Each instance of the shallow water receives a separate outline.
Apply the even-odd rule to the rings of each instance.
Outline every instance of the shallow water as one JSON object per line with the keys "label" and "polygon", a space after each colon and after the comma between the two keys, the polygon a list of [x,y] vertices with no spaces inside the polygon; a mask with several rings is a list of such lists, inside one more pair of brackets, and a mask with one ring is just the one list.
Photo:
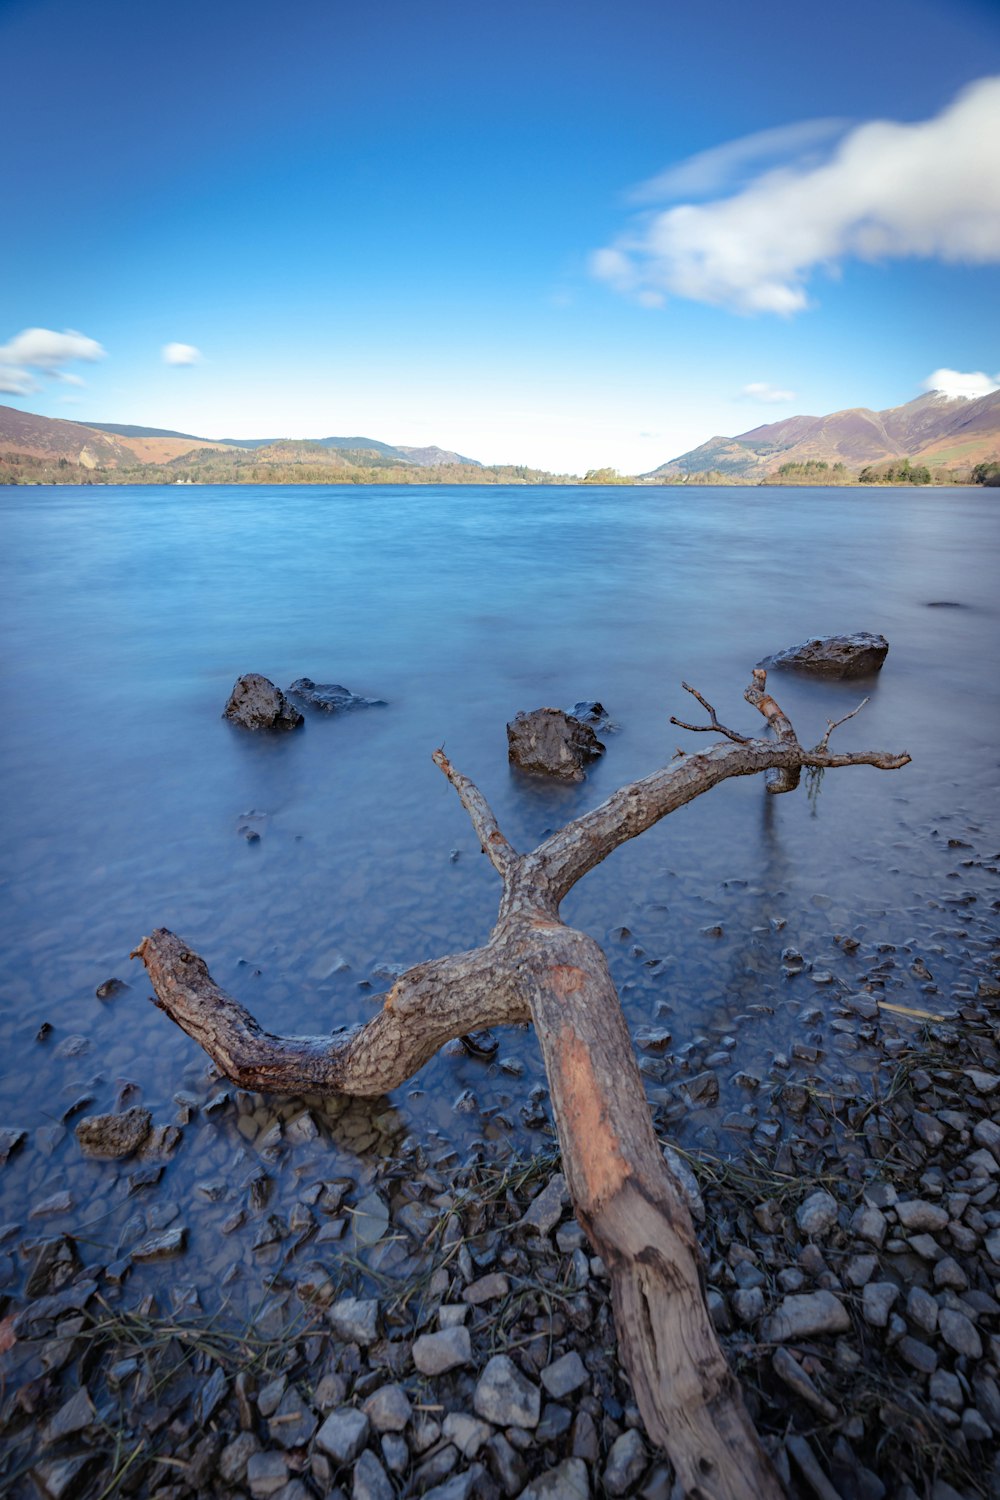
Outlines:
{"label": "shallow water", "polygon": [[[206,1101],[216,1092],[201,1052],[154,1008],[131,949],[155,925],[177,930],[272,1031],[324,1032],[365,1019],[384,983],[372,968],[408,964],[483,941],[494,917],[498,883],[430,754],[438,744],[488,795],[509,838],[522,848],[696,740],[667,721],[700,716],[679,683],[694,682],[730,724],[757,732],[741,692],[758,657],[818,633],[881,630],[892,644],[884,671],[872,682],[824,684],[783,675],[770,684],[806,741],[870,691],[869,707],[836,733],[840,747],[908,748],[914,764],[892,775],[865,768],[827,774],[816,794],[767,799],[760,781],[729,782],[617,853],[571,893],[563,913],[605,942],[632,1026],[670,1028],[670,1048],[645,1061],[651,1095],[682,1139],[734,1150],[762,1116],[745,1075],[767,1081],[796,1041],[822,1046],[822,1076],[844,1090],[864,1086],[866,1053],[829,1031],[837,998],[860,985],[879,942],[911,948],[887,982],[896,1001],[949,1015],[974,986],[995,925],[1000,723],[998,557],[1000,510],[991,492],[607,488],[346,488],[0,488],[4,839],[0,960],[0,1125],[26,1128],[30,1139],[0,1171],[4,1219],[24,1225],[30,1206],[67,1187],[74,1207],[32,1223],[38,1232],[87,1230],[94,1255],[108,1256],[134,1203],[113,1165],[82,1162],[64,1111],[84,1094],[107,1110],[125,1083],[166,1124],[182,1087]],[[519,1113],[544,1078],[533,1037],[521,1031],[500,1040],[508,1072],[449,1050],[387,1104],[317,1111],[322,1140],[301,1147],[270,1208],[290,1204],[307,1176],[363,1179],[409,1134],[428,1144],[431,1158],[535,1150],[548,1136]],[[196,1277],[217,1258],[217,1231],[257,1160],[245,1119],[270,1108],[247,1097],[190,1128],[158,1191],[180,1203],[191,1233],[184,1271]],[[508,770],[504,724],[518,709],[600,698],[621,727],[581,788],[547,787]],[[291,737],[252,737],[219,718],[235,677],[259,670],[283,686],[302,674],[389,701],[387,708],[309,721]],[[719,1107],[677,1110],[676,1084],[708,1063],[720,1077]],[[780,972],[783,947],[798,948],[812,966],[792,981]],[[223,1200],[200,1207],[195,1182],[221,1178]],[[132,989],[103,1004],[94,988],[114,973]],[[851,960],[832,941],[846,932],[863,942]],[[913,955],[924,957],[934,981],[909,973]]]}

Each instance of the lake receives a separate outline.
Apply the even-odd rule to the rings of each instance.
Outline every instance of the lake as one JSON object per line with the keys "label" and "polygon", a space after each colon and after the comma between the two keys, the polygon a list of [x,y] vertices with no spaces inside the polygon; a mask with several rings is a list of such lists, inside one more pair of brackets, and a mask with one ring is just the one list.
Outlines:
{"label": "lake", "polygon": [[[326,1032],[367,1019],[389,969],[481,943],[494,917],[499,886],[452,791],[430,760],[437,745],[484,790],[510,840],[521,849],[675,753],[707,742],[670,726],[669,716],[700,717],[680,681],[694,683],[729,724],[756,734],[762,723],[741,697],[759,657],[817,634],[875,630],[891,641],[884,671],[860,685],[773,675],[770,685],[807,744],[869,692],[866,710],[838,731],[834,745],[910,750],[914,762],[902,771],[840,770],[794,796],[767,799],[761,780],[730,781],[618,852],[571,893],[563,913],[605,944],[631,1025],[670,1031],[669,1048],[643,1060],[652,1102],[680,1140],[727,1152],[770,1139],[755,1089],[809,1072],[792,1047],[813,1047],[831,1089],[865,1087],[865,1048],[836,1028],[836,1000],[862,985],[891,944],[900,960],[882,978],[896,1003],[950,1015],[975,986],[996,931],[1000,761],[1000,513],[996,491],[700,488],[292,487],[0,488],[4,842],[0,952],[0,1125],[28,1132],[0,1173],[5,1219],[23,1226],[30,1208],[65,1190],[71,1203],[34,1221],[37,1231],[78,1233],[95,1257],[111,1255],[134,1203],[116,1166],[82,1161],[71,1128],[81,1114],[142,1100],[166,1124],[183,1089],[202,1110],[220,1091],[201,1052],[155,1008],[131,948],[156,925],[178,931],[271,1031]],[[411,1136],[441,1165],[476,1150],[499,1157],[551,1145],[542,1068],[532,1036],[505,1034],[493,1064],[449,1048],[388,1103],[315,1107],[328,1173],[371,1182],[380,1158]],[[163,1180],[192,1227],[186,1269],[207,1285],[221,1203],[188,1209],[193,1186],[207,1176],[246,1177],[274,1104],[241,1096],[196,1117]],[[582,786],[547,786],[509,770],[504,726],[517,710],[600,698],[619,727]],[[343,716],[314,715],[292,736],[250,736],[220,718],[235,678],[245,672],[341,683],[388,706]],[[680,1110],[676,1086],[708,1068],[718,1075],[720,1100]],[[131,987],[105,1003],[94,990],[113,975]],[[801,976],[781,972],[786,947],[806,958]],[[0,1272],[12,1289],[24,1268],[11,1256]],[[834,938],[858,938],[852,958]]]}

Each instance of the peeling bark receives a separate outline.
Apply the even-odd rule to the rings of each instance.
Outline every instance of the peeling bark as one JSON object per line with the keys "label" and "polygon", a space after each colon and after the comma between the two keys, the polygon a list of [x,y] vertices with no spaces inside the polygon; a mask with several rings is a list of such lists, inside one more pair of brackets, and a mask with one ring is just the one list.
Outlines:
{"label": "peeling bark", "polygon": [[711,722],[682,728],[720,733],[724,740],[693,756],[680,752],[669,765],[619,791],[524,855],[512,849],[481,791],[438,750],[432,758],[454,787],[503,885],[497,922],[484,947],[415,966],[399,977],[372,1021],[342,1037],[276,1037],[264,1031],[250,1013],[215,984],[203,960],[164,928],[143,939],[136,950],[149,972],[159,1006],[201,1045],[224,1074],[245,1089],[377,1096],[402,1084],[448,1040],[485,1027],[533,1020],[545,1063],[564,1169],[579,1221],[608,1268],[621,1355],[651,1440],[665,1448],[677,1473],[677,1493],[698,1500],[775,1500],[782,1488],[755,1434],[703,1299],[700,1256],[688,1207],[657,1143],[628,1029],[604,955],[596,941],[560,921],[559,905],[574,884],[614,849],[729,777],[764,773],[769,794],[794,791],[803,768],[864,765],[897,770],[910,756],[874,751],[835,755],[828,749],[832,723],[818,745],[807,751],[766,687],[766,673],[758,668],[744,696],[765,717],[776,739],[754,739],[720,725],[713,707],[691,687]]}

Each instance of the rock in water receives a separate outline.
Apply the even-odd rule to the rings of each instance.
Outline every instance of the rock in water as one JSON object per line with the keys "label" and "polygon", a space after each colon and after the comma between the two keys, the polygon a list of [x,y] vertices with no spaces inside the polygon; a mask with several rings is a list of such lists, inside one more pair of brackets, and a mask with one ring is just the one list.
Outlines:
{"label": "rock in water", "polygon": [[556,708],[544,707],[528,713],[520,712],[507,726],[509,761],[526,772],[578,782],[584,779],[584,767],[588,762],[604,753],[605,747],[588,724]]}
{"label": "rock in water", "polygon": [[318,684],[306,676],[292,683],[287,690],[287,694],[312,707],[328,714],[372,706],[386,706],[385,700],[366,698],[352,693],[346,687],[336,684]]}
{"label": "rock in water", "polygon": [[75,1135],[84,1154],[99,1159],[122,1159],[134,1153],[142,1144],[149,1134],[152,1122],[151,1112],[147,1108],[136,1106],[120,1114],[106,1114],[87,1117],[79,1122],[75,1130]]}
{"label": "rock in water", "polygon": [[250,673],[240,677],[235,684],[223,713],[223,717],[250,730],[272,729],[283,730],[294,729],[303,723],[303,716],[271,681],[260,674]]}
{"label": "rock in water", "polygon": [[853,634],[813,639],[763,659],[756,664],[764,669],[789,668],[825,678],[846,679],[872,675],[881,669],[889,648],[885,636],[862,632]]}

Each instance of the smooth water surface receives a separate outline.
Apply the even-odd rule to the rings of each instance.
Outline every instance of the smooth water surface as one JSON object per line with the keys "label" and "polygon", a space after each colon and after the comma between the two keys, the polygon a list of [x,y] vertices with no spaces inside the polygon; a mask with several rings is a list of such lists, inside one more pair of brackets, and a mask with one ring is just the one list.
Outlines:
{"label": "smooth water surface", "polygon": [[[155,1009],[131,948],[155,925],[177,930],[272,1031],[325,1032],[366,1019],[387,982],[371,973],[482,942],[494,916],[498,882],[430,754],[437,745],[484,789],[510,839],[521,848],[674,754],[706,742],[669,725],[669,716],[701,717],[680,681],[695,683],[733,727],[762,727],[741,696],[757,658],[819,633],[881,630],[892,644],[884,671],[870,682],[828,684],[776,675],[770,685],[808,743],[869,692],[866,711],[837,732],[840,746],[909,749],[914,764],[892,775],[865,768],[829,773],[814,794],[768,799],[759,780],[726,783],[593,871],[565,903],[565,914],[604,941],[632,1023],[670,1028],[670,1051],[647,1064],[653,1102],[708,1058],[723,1087],[720,1107],[686,1114],[674,1128],[732,1146],[725,1110],[755,1118],[756,1106],[733,1080],[748,1070],[763,1079],[798,1037],[822,1033],[832,997],[859,982],[832,941],[840,933],[928,950],[939,1009],[970,984],[969,954],[983,950],[996,886],[988,866],[1000,848],[999,517],[996,491],[946,490],[348,487],[0,489],[4,819],[0,996],[0,1123],[30,1132],[0,1175],[8,1221],[68,1184],[75,1208],[45,1228],[115,1221],[118,1201],[110,1169],[80,1160],[67,1111],[82,1096],[106,1110],[126,1086],[168,1122],[178,1088],[211,1093],[203,1055]],[[544,1079],[533,1037],[519,1032],[501,1039],[508,1071],[450,1052],[386,1105],[331,1113],[323,1126],[346,1174],[363,1175],[380,1133],[507,1150],[539,1145],[518,1112]],[[621,728],[580,788],[531,783],[507,768],[505,723],[517,710],[599,697]],[[293,736],[250,736],[219,717],[236,676],[258,670],[284,687],[302,674],[387,701],[387,708],[309,721]],[[797,947],[817,971],[839,962],[832,987],[781,977],[782,947]],[[187,1139],[167,1175],[182,1197],[206,1167]],[[233,1123],[216,1131],[213,1163],[225,1174],[247,1145]],[[831,1052],[826,1067],[845,1087],[864,1074],[863,1058]],[[903,968],[898,999],[927,1005],[929,991]],[[113,974],[132,988],[106,1005],[93,992]]]}

